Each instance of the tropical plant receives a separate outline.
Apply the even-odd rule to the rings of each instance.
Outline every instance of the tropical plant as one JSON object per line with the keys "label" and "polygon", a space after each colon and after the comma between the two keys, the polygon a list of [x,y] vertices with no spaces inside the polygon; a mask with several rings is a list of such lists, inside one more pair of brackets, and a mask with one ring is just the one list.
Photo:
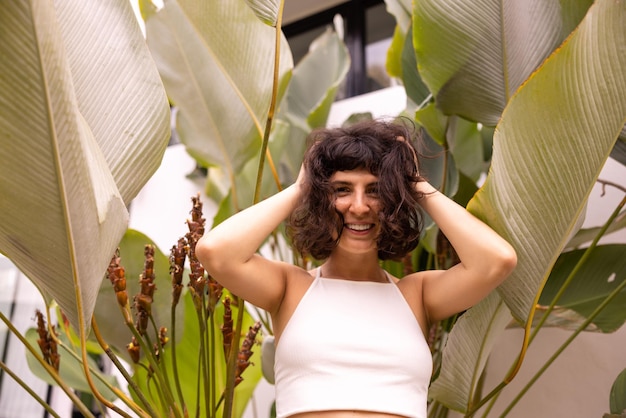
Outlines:
{"label": "tropical plant", "polygon": [[[92,414],[70,388],[93,393],[101,404],[124,416],[128,413],[111,401],[120,398],[137,416],[217,415],[222,407],[225,416],[241,415],[261,372],[247,371],[244,383],[238,385],[244,368],[253,360],[251,346],[258,328],[235,295],[223,299],[213,290],[205,300],[205,291],[216,285],[193,260],[193,239],[186,237],[172,249],[171,260],[186,255],[191,264],[189,291],[182,289],[182,266],[172,266],[178,277],[172,293],[155,291],[155,279],[170,275],[168,258],[145,236],[129,229],[122,239],[128,217],[126,207],[157,167],[169,138],[169,108],[153,60],[158,61],[169,96],[178,111],[177,131],[187,141],[197,135],[198,147],[188,146],[204,167],[211,163],[211,194],[226,190],[233,210],[251,202],[270,181],[255,186],[255,162],[250,159],[269,143],[262,126],[274,117],[276,102],[290,85],[275,125],[283,135],[283,142],[272,141],[274,156],[287,147],[286,137],[303,138],[312,126],[323,125],[349,61],[343,43],[331,30],[321,37],[302,64],[292,70],[291,55],[280,31],[265,24],[243,2],[167,4],[161,11],[142,3],[149,43],[158,45],[149,55],[130,4],[123,0],[107,6],[58,2],[39,9],[22,4],[2,9],[0,17],[6,39],[2,55],[10,58],[0,68],[4,103],[11,103],[0,117],[3,150],[17,157],[3,168],[1,250],[41,289],[49,307],[58,302],[59,327],[53,326],[51,313],[37,315],[39,325],[22,336],[2,313],[2,319],[30,351],[29,362],[36,375],[61,386],[85,417]],[[105,351],[119,368],[134,399],[128,398],[111,377],[100,374],[89,355]],[[175,77],[190,75],[179,86],[186,88],[180,97],[162,65],[190,64],[171,71]],[[238,116],[210,121],[199,105]],[[20,122],[26,108],[38,109],[39,124]],[[288,176],[297,164],[288,154],[281,162],[280,170]],[[239,347],[242,328],[253,330],[238,349],[218,348],[232,338],[231,347]],[[213,6],[208,23],[194,7]],[[45,219],[34,215],[41,201],[50,212]],[[333,65],[319,71],[326,53],[334,54]],[[118,356],[133,365],[131,377],[118,360]],[[29,167],[36,165],[45,168],[39,176],[32,176]],[[190,227],[201,223],[195,205]],[[218,37],[231,32],[239,35],[226,42]],[[51,243],[68,242],[45,251],[46,238]],[[316,71],[317,83],[307,85],[311,71]],[[121,316],[111,315],[113,305],[120,304]],[[56,416],[47,404],[30,390],[34,398]],[[279,44],[285,59],[273,58]],[[19,380],[4,362],[1,370]],[[87,340],[89,330],[101,347]],[[226,318],[235,315],[235,330]],[[226,173],[224,182],[217,181],[220,172]],[[107,265],[109,280],[101,281]],[[184,40],[172,49],[171,40]],[[241,35],[240,24],[251,30]],[[133,324],[130,305],[138,318]],[[22,72],[28,57],[29,72]],[[97,90],[92,83],[104,79]],[[116,247],[120,252],[110,261]],[[228,31],[223,22],[233,25]],[[21,58],[22,50],[31,52]]]}
{"label": "tropical plant", "polygon": [[[625,224],[621,206],[600,231],[577,231],[589,192],[610,153],[624,164],[626,57],[626,5],[623,0],[498,2],[491,0],[386,0],[398,24],[388,56],[388,72],[403,81],[409,99],[405,113],[424,129],[428,148],[440,155],[426,169],[433,182],[506,237],[518,251],[519,265],[510,279],[478,306],[434,328],[437,369],[431,389],[431,416],[446,415],[444,406],[471,415],[495,396],[513,378],[535,333],[544,323],[556,324],[566,310],[577,312],[576,333],[595,327],[608,333],[624,324],[624,312],[614,309],[624,297],[624,279],[609,281],[611,261],[624,249],[598,246],[595,237]],[[142,185],[152,164],[120,162],[120,158],[142,158],[144,150],[157,155],[166,135],[155,135],[144,126],[165,126],[165,111],[149,113],[135,111],[153,102],[141,95],[154,92],[162,98],[160,83],[149,69],[139,93],[125,91],[113,108],[84,110],[72,97],[72,89],[93,107],[110,103],[87,87],[96,75],[103,81],[136,74],[107,66],[90,55],[70,54],[87,41],[85,26],[97,41],[107,40],[106,34],[129,31],[136,43],[122,55],[128,61],[148,59],[139,45],[137,28],[130,22],[128,8],[121,1],[115,10],[127,19],[116,32],[105,17],[96,23],[76,20],[77,13],[58,13],[52,7],[30,10],[24,5],[1,8],[0,21],[2,37],[12,41],[0,46],[1,55],[17,58],[0,64],[2,100],[12,109],[42,109],[40,129],[30,121],[19,124],[23,111],[1,112],[2,148],[16,154],[15,164],[0,168],[3,177],[0,230],[0,248],[58,304],[81,335],[82,363],[87,372],[85,335],[102,275],[126,225],[118,219],[100,228],[109,239],[93,239],[95,226],[88,230],[74,214],[92,213],[109,220],[98,199],[109,194],[91,191],[94,183],[108,191],[119,189],[125,204]],[[214,223],[294,180],[308,130],[324,124],[336,91],[350,63],[340,39],[330,31],[316,42],[307,61],[294,68],[280,28],[283,1],[259,0],[219,2],[167,1],[162,11],[142,2],[148,43],[171,102],[176,108],[176,130],[189,152],[208,173],[206,194],[221,204]],[[110,115],[135,116],[146,123],[126,138],[113,143],[101,140],[113,181],[81,183],[80,167],[60,164],[78,160],[63,147],[86,153],[90,161],[101,161],[90,140],[72,141],[55,117],[70,114],[78,133],[86,133],[84,120],[98,138],[87,114],[107,123],[103,136],[122,124]],[[511,320],[524,327],[526,336],[518,360],[499,386],[486,395],[481,393],[481,378],[491,347]],[[389,270],[446,267],[445,241],[432,226],[407,264],[387,264]],[[35,226],[42,229],[52,224],[60,227],[43,233],[32,225],[39,218],[24,208],[35,208],[36,197],[60,215]],[[63,74],[73,76],[60,97],[52,82],[33,83],[69,66]],[[39,131],[44,131],[54,153],[29,154],[15,137],[40,150]],[[63,65],[41,66],[50,56],[35,40],[47,39]],[[42,235],[52,242],[72,242],[72,251],[42,251]],[[237,347],[244,321],[243,301],[238,301],[233,344]],[[13,81],[23,68],[21,50],[32,51],[33,78],[28,73]],[[234,361],[229,361],[225,398],[230,404],[234,391]],[[88,17],[111,16],[89,3],[62,10],[86,9]],[[53,186],[67,182],[81,192],[63,194],[69,187],[50,187],[48,172],[57,173]],[[25,171],[34,161],[49,169],[38,178]],[[595,299],[583,306],[577,297],[590,285]],[[103,162],[86,168],[100,167],[104,174],[89,171],[91,178],[110,178]],[[31,83],[41,86],[39,98],[23,94]],[[53,33],[42,37],[39,27],[44,20],[60,23],[44,27]],[[56,112],[50,104],[69,103],[71,112]],[[94,273],[86,276],[79,261],[89,260]],[[185,322],[196,315],[187,300]],[[115,79],[97,92],[109,92],[120,79]],[[606,266],[601,275],[595,264],[599,257]],[[563,252],[591,241],[588,249]],[[278,232],[271,242],[275,247],[283,241]],[[58,292],[64,285],[79,292]],[[143,144],[130,150],[119,144]],[[16,29],[30,28],[30,38]],[[535,321],[539,307],[545,316]],[[135,112],[124,111],[131,102]],[[70,64],[63,64],[67,49]],[[83,303],[83,293],[91,296]]]}
{"label": "tropical plant", "polygon": [[[431,387],[433,417],[437,414],[438,402],[471,416],[513,378],[522,361],[529,343],[558,302],[560,309],[574,309],[583,319],[576,324],[579,330],[610,316],[611,327],[601,329],[609,333],[624,323],[624,314],[617,309],[624,296],[624,280],[606,280],[613,274],[622,277],[612,260],[618,263],[625,246],[610,249],[596,248],[596,239],[584,253],[563,254],[554,270],[555,261],[577,229],[590,191],[610,151],[618,158],[624,139],[614,145],[624,126],[626,107],[619,92],[625,88],[620,53],[624,46],[622,27],[626,10],[623,2],[540,2],[508,3],[488,1],[390,1],[386,2],[399,22],[388,58],[390,72],[403,79],[410,101],[408,112],[415,112],[415,118],[446,153],[449,169],[437,172],[444,190],[461,201],[474,194],[467,208],[487,222],[515,246],[519,259],[517,270],[495,293],[460,317],[447,338],[442,364]],[[499,386],[486,395],[481,394],[480,380],[490,349],[512,318],[525,327],[526,336],[517,361]],[[491,156],[486,182],[477,193],[471,191],[484,160]],[[497,125],[493,137],[493,155],[490,142],[481,150],[481,127]],[[623,224],[623,201],[605,227]],[[532,329],[538,304],[547,308],[539,325]],[[596,296],[583,307],[579,300],[590,287]],[[562,280],[576,264],[575,273]],[[600,253],[612,258],[598,260]],[[605,262],[606,271],[596,269]],[[566,302],[568,293],[574,303]]]}
{"label": "tropical plant", "polygon": [[612,387],[610,397],[610,413],[603,416],[603,418],[615,418],[624,417],[626,414],[626,369],[624,369],[617,377]]}

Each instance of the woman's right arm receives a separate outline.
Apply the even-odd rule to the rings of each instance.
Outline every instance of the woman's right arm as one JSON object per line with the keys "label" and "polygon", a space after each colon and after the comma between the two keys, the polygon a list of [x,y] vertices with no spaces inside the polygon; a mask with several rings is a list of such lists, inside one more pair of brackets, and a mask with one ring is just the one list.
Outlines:
{"label": "woman's right arm", "polygon": [[234,294],[267,311],[274,312],[280,304],[285,293],[287,274],[295,266],[285,263],[265,259],[256,252],[270,234],[290,215],[300,199],[300,181],[274,195],[234,215],[206,233],[198,242],[196,248],[197,257],[212,277]]}

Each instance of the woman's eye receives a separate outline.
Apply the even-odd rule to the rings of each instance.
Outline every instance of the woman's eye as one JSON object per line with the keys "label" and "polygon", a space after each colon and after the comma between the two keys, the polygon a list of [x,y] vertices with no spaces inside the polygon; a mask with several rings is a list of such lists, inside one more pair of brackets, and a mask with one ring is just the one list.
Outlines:
{"label": "woman's eye", "polygon": [[368,194],[375,196],[378,196],[379,192],[378,187],[373,187],[367,190]]}
{"label": "woman's eye", "polygon": [[346,194],[350,191],[348,187],[336,187],[335,189],[335,193],[338,194]]}

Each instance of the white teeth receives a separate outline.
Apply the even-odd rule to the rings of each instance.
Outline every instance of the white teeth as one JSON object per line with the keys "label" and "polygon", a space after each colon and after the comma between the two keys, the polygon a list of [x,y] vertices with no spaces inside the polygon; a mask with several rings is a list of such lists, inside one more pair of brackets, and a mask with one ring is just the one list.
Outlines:
{"label": "white teeth", "polygon": [[347,224],[346,227],[353,230],[362,231],[367,230],[371,228],[371,224]]}

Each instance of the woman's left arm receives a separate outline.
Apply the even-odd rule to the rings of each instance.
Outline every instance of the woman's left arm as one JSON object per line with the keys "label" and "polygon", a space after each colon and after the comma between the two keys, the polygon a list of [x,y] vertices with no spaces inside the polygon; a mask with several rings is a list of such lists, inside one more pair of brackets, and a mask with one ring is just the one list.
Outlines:
{"label": "woman's left arm", "polygon": [[488,226],[470,213],[464,208],[438,191],[427,182],[418,182],[416,186],[417,190],[424,193],[424,197],[420,200],[420,205],[433,220],[452,245],[460,259],[460,263],[447,270],[433,270],[425,271],[415,274],[421,279],[416,281],[421,284],[421,291],[424,308],[430,322],[440,320],[462,311],[474,305],[505,280],[515,267],[517,262],[516,254],[512,246]]}

